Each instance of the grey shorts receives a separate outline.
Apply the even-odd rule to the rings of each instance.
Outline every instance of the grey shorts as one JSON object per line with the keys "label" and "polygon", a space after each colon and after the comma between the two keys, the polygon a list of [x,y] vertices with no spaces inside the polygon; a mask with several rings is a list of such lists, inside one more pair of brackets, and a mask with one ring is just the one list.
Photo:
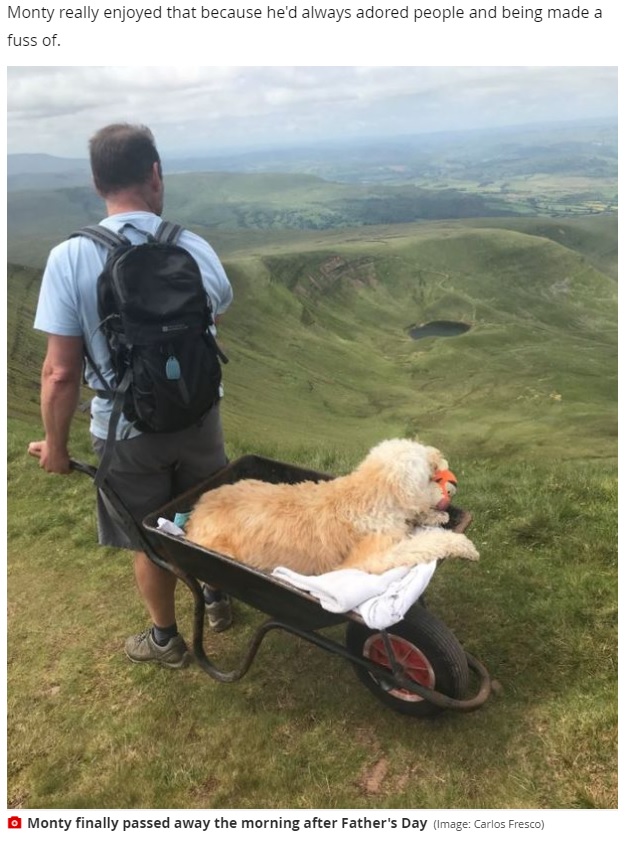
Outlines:
{"label": "grey shorts", "polygon": [[[117,442],[106,481],[115,491],[135,522],[141,524],[144,517],[206,479],[227,464],[219,407],[215,406],[198,425],[173,433],[144,434]],[[142,547],[132,535],[127,534],[105,497],[98,492],[98,538],[101,545],[138,550]],[[105,441],[92,435],[92,445],[98,456],[102,457]]]}

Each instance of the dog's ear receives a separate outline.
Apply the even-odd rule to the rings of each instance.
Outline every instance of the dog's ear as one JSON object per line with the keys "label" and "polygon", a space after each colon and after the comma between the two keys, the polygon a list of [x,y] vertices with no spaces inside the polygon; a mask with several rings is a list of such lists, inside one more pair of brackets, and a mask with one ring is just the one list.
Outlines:
{"label": "dog's ear", "polygon": [[431,497],[435,486],[431,487],[431,480],[436,468],[432,464],[432,459],[442,458],[438,451],[413,441],[395,439],[383,442],[372,450],[362,466],[369,475],[369,483],[384,489],[388,497],[396,500],[395,504],[403,509],[413,512],[430,510],[435,501]]}
{"label": "dog's ear", "polygon": [[424,444],[417,438],[412,439],[414,443],[420,445],[424,450],[430,466],[433,472],[440,470],[448,469],[449,466],[447,461],[438,449]]}
{"label": "dog's ear", "polygon": [[426,450],[428,461],[432,471],[432,476],[436,471],[448,469],[449,466],[447,461],[439,450],[435,448],[427,446]]}

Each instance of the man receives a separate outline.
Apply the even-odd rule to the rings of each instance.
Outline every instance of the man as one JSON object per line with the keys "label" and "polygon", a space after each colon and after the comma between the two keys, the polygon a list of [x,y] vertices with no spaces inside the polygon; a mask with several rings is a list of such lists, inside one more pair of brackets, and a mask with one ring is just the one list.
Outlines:
{"label": "man", "polygon": [[[67,240],[52,250],[45,268],[34,327],[47,333],[47,350],[42,370],[41,409],[46,439],[29,444],[29,452],[39,458],[40,466],[49,473],[70,473],[69,437],[82,377],[84,356],[93,361],[108,383],[114,379],[105,337],[99,327],[96,285],[107,256],[106,248],[83,236]],[[106,479],[137,522],[154,510],[200,482],[227,463],[219,411],[217,404],[199,423],[178,433],[140,433],[122,415],[117,430],[115,447]],[[95,188],[105,203],[107,216],[100,224],[128,238],[134,244],[142,242],[160,226],[164,192],[160,159],[152,133],[146,127],[114,123],[98,131],[90,141],[90,159]],[[186,666],[189,661],[187,647],[177,628],[174,596],[176,576],[153,563],[121,528],[100,494],[98,500],[98,528],[100,544],[134,549],[134,570],[138,589],[153,623],[150,629],[126,640],[125,653],[134,662],[156,662],[174,669]],[[217,255],[203,239],[185,230],[177,242],[196,258],[216,320],[232,302],[232,289]],[[92,401],[91,435],[95,452],[102,457],[112,406],[111,400],[103,395],[101,381],[88,364],[86,374],[88,385],[101,392]],[[204,588],[210,627],[220,632],[231,624],[230,601],[215,590]]]}

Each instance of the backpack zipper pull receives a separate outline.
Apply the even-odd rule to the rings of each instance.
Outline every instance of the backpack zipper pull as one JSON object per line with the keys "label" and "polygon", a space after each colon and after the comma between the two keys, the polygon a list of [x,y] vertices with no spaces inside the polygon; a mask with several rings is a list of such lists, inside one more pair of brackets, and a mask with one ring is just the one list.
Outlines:
{"label": "backpack zipper pull", "polygon": [[165,368],[166,376],[168,380],[180,380],[181,376],[181,372],[180,365],[177,358],[173,355],[172,355],[167,359]]}

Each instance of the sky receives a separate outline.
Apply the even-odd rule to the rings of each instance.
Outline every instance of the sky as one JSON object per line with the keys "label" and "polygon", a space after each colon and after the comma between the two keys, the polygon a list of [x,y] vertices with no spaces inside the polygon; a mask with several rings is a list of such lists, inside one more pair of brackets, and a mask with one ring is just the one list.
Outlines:
{"label": "sky", "polygon": [[146,124],[153,130],[162,156],[213,154],[338,140],[496,127],[542,122],[611,117],[617,116],[617,67],[323,67],[319,66],[277,67],[8,67],[7,72],[8,153],[45,153],[66,157],[86,157],[87,140],[95,130],[109,123],[121,121]]}

